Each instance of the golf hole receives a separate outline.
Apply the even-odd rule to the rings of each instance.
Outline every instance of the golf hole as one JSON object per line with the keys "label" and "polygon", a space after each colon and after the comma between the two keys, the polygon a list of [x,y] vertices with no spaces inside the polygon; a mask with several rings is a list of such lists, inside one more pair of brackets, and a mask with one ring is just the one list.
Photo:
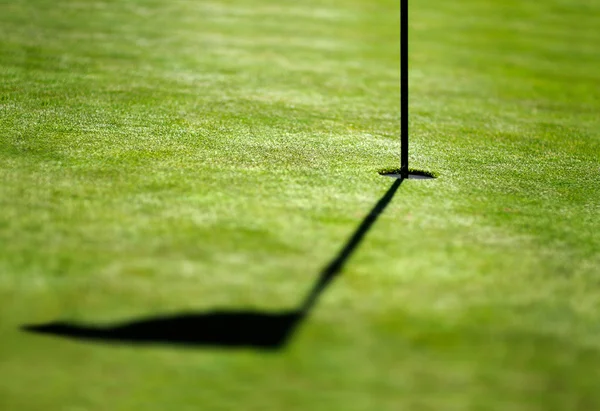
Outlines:
{"label": "golf hole", "polygon": [[[433,179],[437,178],[435,174],[427,171],[419,170],[415,170],[409,169],[408,179],[422,179],[424,180]],[[379,172],[380,175],[387,177],[400,179],[402,177],[400,169],[396,170],[387,170]]]}

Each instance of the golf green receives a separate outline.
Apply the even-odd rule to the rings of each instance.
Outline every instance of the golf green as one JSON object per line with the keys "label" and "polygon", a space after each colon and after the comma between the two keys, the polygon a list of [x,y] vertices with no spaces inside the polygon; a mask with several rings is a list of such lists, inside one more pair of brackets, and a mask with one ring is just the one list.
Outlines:
{"label": "golf green", "polygon": [[[398,0],[216,1],[100,0],[14,0],[0,6],[0,410],[198,410],[293,411],[502,410],[600,410],[600,289],[600,183],[600,3],[584,0],[529,2],[506,0],[413,1],[410,6],[410,109],[411,167],[437,174],[434,180],[404,180],[400,186],[378,172],[399,167],[400,101],[400,8]],[[191,319],[211,313],[244,313],[234,321],[249,320],[257,329],[291,320],[313,287],[328,273],[333,275],[286,343],[274,349],[151,341],[88,340],[26,331],[25,326],[57,323],[106,328],[166,318]],[[181,321],[178,332],[202,323]]]}

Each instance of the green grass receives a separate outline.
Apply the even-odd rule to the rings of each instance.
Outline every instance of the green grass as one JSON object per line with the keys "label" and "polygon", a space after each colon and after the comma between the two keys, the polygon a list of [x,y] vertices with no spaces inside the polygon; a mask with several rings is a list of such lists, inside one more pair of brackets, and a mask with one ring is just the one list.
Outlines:
{"label": "green grass", "polygon": [[440,174],[436,181],[407,181],[286,349],[275,353],[166,347],[110,346],[23,333],[21,325],[51,321],[112,322],[183,311],[239,308],[272,310],[293,308],[393,181],[378,176],[378,170],[399,166],[399,3],[394,0],[280,2],[272,0],[182,1],[134,0],[130,1],[16,0],[0,6],[0,410],[310,410],[314,411],[479,410],[600,410],[600,372],[600,183],[600,43],[598,37],[600,5],[588,0],[416,2],[411,3],[411,166]]}

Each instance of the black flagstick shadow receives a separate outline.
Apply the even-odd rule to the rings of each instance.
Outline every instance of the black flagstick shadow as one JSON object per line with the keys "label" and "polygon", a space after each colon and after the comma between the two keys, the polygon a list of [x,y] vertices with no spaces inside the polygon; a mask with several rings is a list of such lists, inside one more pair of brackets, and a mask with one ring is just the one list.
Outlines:
{"label": "black flagstick shadow", "polygon": [[164,317],[156,317],[102,326],[61,322],[24,326],[23,329],[29,332],[59,336],[67,338],[112,343],[145,344],[172,344],[192,346],[206,346],[230,348],[241,348],[246,347],[275,350],[283,347],[300,324],[307,316],[319,297],[336,276],[340,273],[344,265],[390,201],[404,179],[397,179],[365,218],[340,252],[321,273],[317,282],[302,304],[295,310],[279,312],[243,311],[215,311],[197,313],[193,312]]}

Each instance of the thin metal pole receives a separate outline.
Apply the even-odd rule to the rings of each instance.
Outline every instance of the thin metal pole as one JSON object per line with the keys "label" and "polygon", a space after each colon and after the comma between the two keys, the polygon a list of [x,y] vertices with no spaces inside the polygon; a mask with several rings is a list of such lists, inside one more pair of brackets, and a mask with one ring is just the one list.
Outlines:
{"label": "thin metal pole", "polygon": [[408,134],[409,132],[409,106],[408,102],[409,98],[408,60],[408,0],[401,0],[401,173],[402,178],[408,178],[409,142]]}

